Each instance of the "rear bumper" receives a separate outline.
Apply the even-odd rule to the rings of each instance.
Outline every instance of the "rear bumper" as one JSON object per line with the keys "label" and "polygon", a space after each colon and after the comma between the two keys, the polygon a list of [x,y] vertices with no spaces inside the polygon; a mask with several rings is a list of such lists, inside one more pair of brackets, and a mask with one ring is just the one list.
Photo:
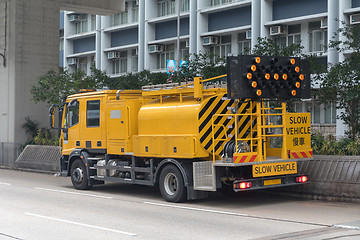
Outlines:
{"label": "rear bumper", "polygon": [[[304,183],[302,182],[300,183],[296,181],[296,178],[302,176],[307,176],[298,174],[297,175],[293,175],[275,176],[271,177],[257,178],[242,180],[235,180],[233,183],[233,188],[235,192],[254,190],[265,189],[269,188],[284,187],[298,185],[302,185],[310,182],[306,182]],[[241,182],[242,184],[243,182],[247,183],[251,183],[251,187],[250,187],[243,189],[239,188]]]}

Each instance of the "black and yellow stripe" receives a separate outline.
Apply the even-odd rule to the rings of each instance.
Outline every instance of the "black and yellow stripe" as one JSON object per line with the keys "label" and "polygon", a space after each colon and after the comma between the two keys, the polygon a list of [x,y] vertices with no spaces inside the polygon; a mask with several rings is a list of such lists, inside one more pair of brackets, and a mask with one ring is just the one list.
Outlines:
{"label": "black and yellow stripe", "polygon": [[[199,113],[198,120],[199,118],[199,125],[200,141],[205,150],[212,153],[213,149],[213,141],[212,139],[213,133],[216,140],[215,145],[215,153],[220,156],[224,143],[235,138],[235,117],[219,116],[214,119],[214,134],[212,131],[212,118],[214,114],[231,114],[231,108],[235,107],[234,100],[227,99],[226,94],[224,95],[214,96],[206,101],[203,105]],[[248,117],[242,117],[238,119],[238,133],[239,138],[244,138],[251,134],[251,126],[253,126],[252,132],[252,136],[256,137],[256,117],[246,116]],[[256,111],[255,104],[251,104],[251,102],[244,102],[239,107],[238,112],[243,114]]]}

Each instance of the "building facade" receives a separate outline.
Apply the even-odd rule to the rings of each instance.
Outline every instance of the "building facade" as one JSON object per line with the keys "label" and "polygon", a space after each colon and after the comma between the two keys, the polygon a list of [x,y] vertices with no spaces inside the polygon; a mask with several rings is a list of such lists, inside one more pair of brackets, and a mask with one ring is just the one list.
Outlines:
{"label": "building facade", "polygon": [[[97,68],[106,72],[109,76],[114,77],[127,73],[140,71],[146,69],[153,71],[166,71],[167,60],[186,60],[190,54],[202,52],[210,52],[222,57],[229,55],[246,54],[257,42],[258,37],[267,37],[273,39],[275,43],[288,45],[301,42],[304,52],[318,55],[320,61],[324,63],[336,63],[347,57],[333,49],[327,49],[328,43],[340,26],[342,21],[349,23],[356,24],[360,15],[360,0],[304,0],[300,1],[290,0],[127,0],[125,12],[109,16],[102,16],[72,12],[61,12],[62,23],[60,31],[61,35],[60,50],[60,66],[72,70],[79,68],[90,75],[90,67],[93,63]],[[339,112],[334,103],[318,104],[315,98],[295,103],[294,108],[296,112],[312,111],[312,124],[313,128],[327,134],[342,136],[346,130],[346,126],[336,117]],[[314,88],[320,87],[314,84]]]}

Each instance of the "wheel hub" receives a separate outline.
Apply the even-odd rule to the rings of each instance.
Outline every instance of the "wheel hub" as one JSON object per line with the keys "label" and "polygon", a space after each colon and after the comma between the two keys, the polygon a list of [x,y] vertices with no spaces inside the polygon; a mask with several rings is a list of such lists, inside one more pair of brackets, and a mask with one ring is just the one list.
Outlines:
{"label": "wheel hub", "polygon": [[81,168],[76,168],[75,170],[74,168],[73,175],[73,180],[79,183],[82,182],[84,176],[83,172]]}
{"label": "wheel hub", "polygon": [[176,192],[178,188],[178,182],[176,177],[173,173],[169,173],[165,176],[164,185],[165,190],[168,195],[174,195]]}

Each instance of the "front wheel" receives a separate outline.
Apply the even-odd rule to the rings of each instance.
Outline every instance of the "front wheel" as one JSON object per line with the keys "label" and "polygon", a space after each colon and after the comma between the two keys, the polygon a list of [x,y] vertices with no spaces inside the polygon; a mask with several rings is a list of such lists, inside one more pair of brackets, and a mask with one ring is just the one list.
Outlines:
{"label": "front wheel", "polygon": [[165,166],[160,175],[160,191],[162,196],[166,201],[171,202],[184,202],[186,198],[186,193],[187,193],[183,177],[181,173],[177,167],[173,165],[167,165],[169,166]]}
{"label": "front wheel", "polygon": [[87,171],[85,166],[82,160],[80,159],[76,159],[72,165],[71,168],[71,179],[73,186],[77,189],[82,190],[86,190],[91,188],[92,186],[90,185],[89,187],[89,183]]}

